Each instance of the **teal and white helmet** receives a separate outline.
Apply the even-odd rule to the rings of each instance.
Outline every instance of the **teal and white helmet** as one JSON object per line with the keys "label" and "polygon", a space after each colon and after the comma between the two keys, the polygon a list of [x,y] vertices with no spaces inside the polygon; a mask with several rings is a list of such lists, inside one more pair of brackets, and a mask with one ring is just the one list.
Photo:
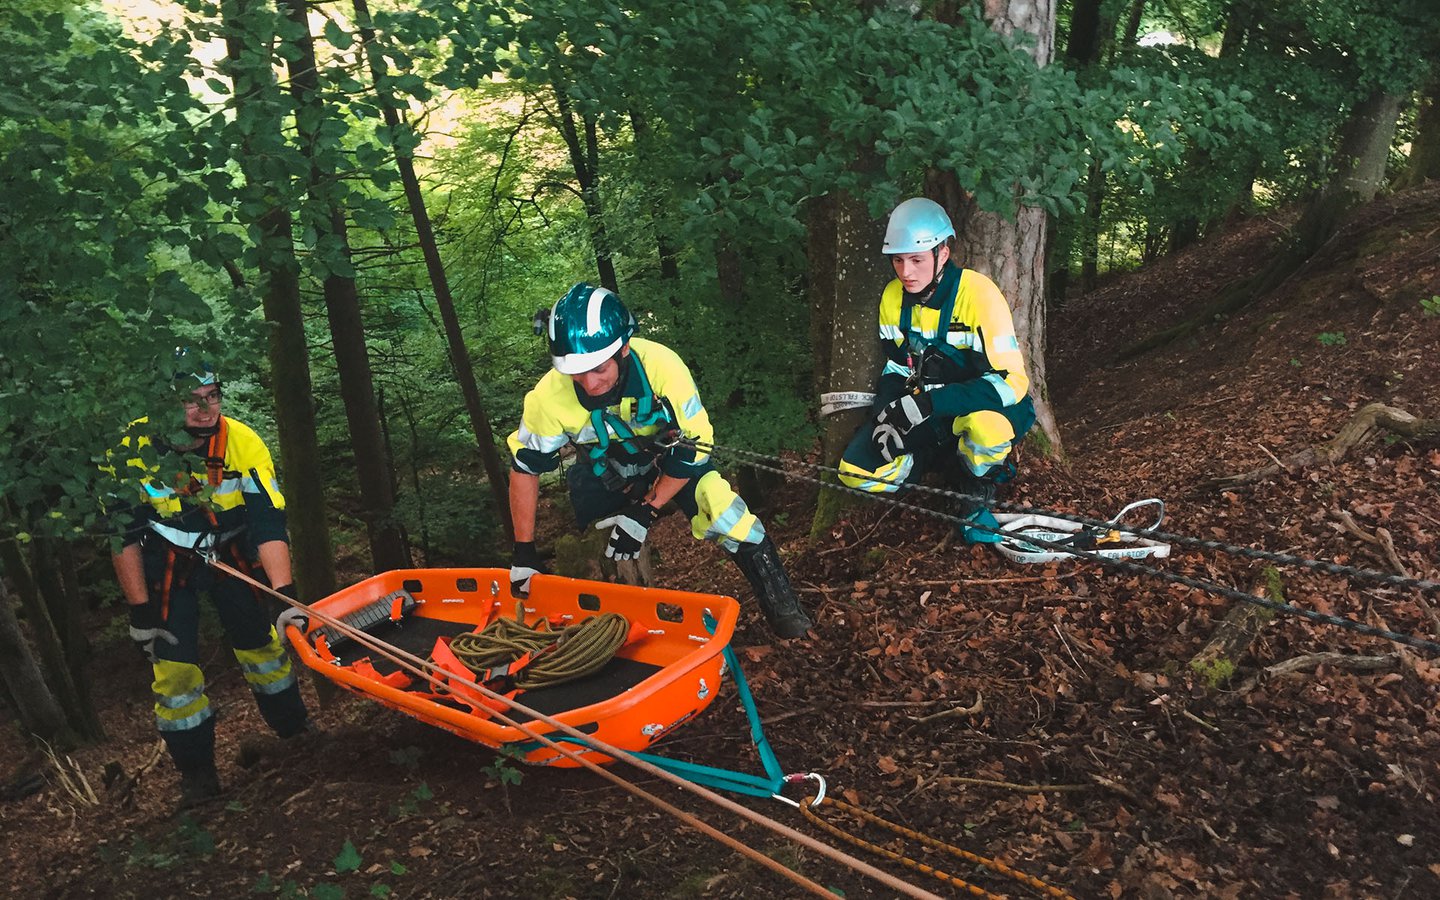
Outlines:
{"label": "teal and white helmet", "polygon": [[187,347],[181,346],[174,349],[173,378],[177,388],[183,387],[186,391],[209,385],[219,385],[219,378],[211,364]]}
{"label": "teal and white helmet", "polygon": [[602,287],[595,287],[583,282],[573,286],[552,308],[548,326],[548,341],[554,369],[566,375],[580,374],[596,368],[616,354],[637,329],[636,320],[616,294]]}
{"label": "teal and white helmet", "polygon": [[902,202],[890,214],[885,234],[882,252],[887,255],[915,253],[930,250],[956,234],[950,219],[941,205],[929,199],[917,197]]}

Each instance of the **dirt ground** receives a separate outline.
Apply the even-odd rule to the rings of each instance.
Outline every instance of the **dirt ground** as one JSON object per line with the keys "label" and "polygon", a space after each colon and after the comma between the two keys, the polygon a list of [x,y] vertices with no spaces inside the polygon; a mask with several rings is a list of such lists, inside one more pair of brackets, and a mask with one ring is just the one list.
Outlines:
{"label": "dirt ground", "polygon": [[[735,642],[775,750],[787,770],[822,772],[838,795],[908,827],[1008,863],[1080,897],[1440,897],[1439,660],[1374,638],[1281,615],[1266,627],[1227,680],[1212,688],[1186,667],[1233,603],[1159,580],[1075,563],[1019,568],[989,549],[946,543],[946,522],[868,504],[854,509],[823,541],[808,544],[803,514],[769,519],[817,627],[813,641],[773,644],[748,601]],[[237,670],[217,649],[205,666],[218,707],[225,800],[177,817],[174,776],[155,749],[145,668],[113,630],[94,666],[108,742],[70,754],[97,794],[93,805],[61,789],[53,766],[41,791],[0,805],[0,882],[13,897],[793,897],[798,888],[588,772],[517,768],[488,750],[355,698],[319,710],[319,732],[285,744],[255,739],[263,729]],[[1172,531],[1231,543],[1440,580],[1440,440],[1379,439],[1340,464],[1289,472],[1241,490],[1204,490],[1206,478],[1251,470],[1330,438],[1360,406],[1376,400],[1434,419],[1440,394],[1440,296],[1440,189],[1377,200],[1309,266],[1270,297],[1177,343],[1121,365],[1118,351],[1201,308],[1223,284],[1265,262],[1285,223],[1258,219],[1071,302],[1051,318],[1050,388],[1063,428],[1067,462],[1052,463],[1027,450],[1010,501],[1105,517],[1133,498],[1164,497]],[[1180,547],[1160,568],[1252,591],[1272,583],[1290,603],[1440,641],[1440,597],[1285,568],[1274,582],[1257,561]],[[895,892],[643,774],[634,780],[846,897],[891,897]],[[678,757],[758,773],[745,721],[728,683],[711,709],[656,748]],[[661,555],[658,584],[744,596],[739,576],[715,549],[692,542],[673,517],[651,532]],[[1388,657],[1372,672],[1327,665],[1267,676],[1265,667],[1320,651]],[[918,857],[1005,896],[1039,896],[1032,888],[911,846]],[[1339,514],[1393,537],[1395,558],[1345,532]],[[824,837],[784,805],[746,798],[747,805],[816,837]],[[140,780],[124,802],[103,782],[110,763]],[[960,890],[866,857],[946,897]],[[26,746],[8,730],[1,745],[14,764],[26,758]],[[1070,788],[1032,791],[961,782],[959,778]],[[791,486],[772,505],[800,507],[805,490]],[[926,718],[982,699],[980,712]]]}

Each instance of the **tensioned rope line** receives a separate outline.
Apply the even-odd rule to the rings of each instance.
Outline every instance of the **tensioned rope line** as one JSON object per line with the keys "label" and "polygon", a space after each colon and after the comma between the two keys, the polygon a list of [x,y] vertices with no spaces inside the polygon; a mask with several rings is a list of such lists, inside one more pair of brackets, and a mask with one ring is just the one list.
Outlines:
{"label": "tensioned rope line", "polygon": [[[1024,539],[1026,543],[1063,551],[1072,555],[1125,571],[1146,575],[1279,612],[1290,614],[1318,623],[1332,625],[1366,635],[1380,638],[1440,655],[1440,643],[1374,626],[1349,618],[1317,612],[1234,589],[1213,582],[1167,572],[1127,560],[1109,557],[1087,551],[1070,544],[1049,541],[1027,534]],[[741,461],[746,465],[780,474],[785,477],[813,483],[823,488],[846,492],[962,525],[1001,535],[1002,530],[971,522],[961,517],[894,499],[884,494],[878,494],[800,474],[753,459]],[[694,442],[697,447],[711,451],[727,452],[783,463],[787,461],[747,451],[739,451],[705,442]],[[796,460],[799,465],[823,471],[838,472],[833,468]],[[969,495],[940,491],[952,497],[969,497]]]}
{"label": "tensioned rope line", "polygon": [[[372,636],[340,620],[279,593],[229,565],[213,559],[205,559],[207,564],[318,620],[437,687],[448,689],[456,683],[578,740],[582,746],[592,748],[708,800],[783,837],[803,845],[859,873],[864,874],[906,895],[924,900],[941,900],[938,896],[703,787],[664,770],[625,751],[473,681],[445,672],[448,682],[433,675],[434,667],[427,661]],[[497,711],[492,714],[503,723],[571,759],[774,872],[805,888],[815,895],[833,898],[834,894],[822,886],[594,762],[528,726]]]}
{"label": "tensioned rope line", "polygon": [[[1427,592],[1440,592],[1440,581],[1413,578],[1336,563],[1235,545],[1224,542],[1109,522],[1080,515],[994,500],[990,505],[1001,510],[1023,514],[1048,516],[1086,525],[1244,557],[1280,563],[1362,580],[1416,589]],[[763,461],[786,462],[837,475],[840,469],[800,460],[785,460],[743,449],[696,441],[698,446],[743,458],[750,457]],[[984,500],[977,495],[921,484],[903,484],[904,489],[955,499]],[[872,474],[869,480],[891,484],[901,484]]]}

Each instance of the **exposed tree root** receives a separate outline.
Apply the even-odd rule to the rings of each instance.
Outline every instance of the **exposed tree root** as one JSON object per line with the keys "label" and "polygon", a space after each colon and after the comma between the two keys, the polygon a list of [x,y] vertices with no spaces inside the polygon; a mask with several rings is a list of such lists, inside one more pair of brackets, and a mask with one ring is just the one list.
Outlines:
{"label": "exposed tree root", "polygon": [[1440,420],[1419,418],[1397,408],[1374,402],[1362,407],[1340,430],[1330,441],[1304,449],[1279,462],[1243,473],[1214,478],[1201,483],[1200,489],[1225,489],[1258,482],[1283,472],[1293,472],[1317,465],[1333,464],[1345,458],[1354,448],[1368,443],[1384,431],[1413,439],[1440,432]]}

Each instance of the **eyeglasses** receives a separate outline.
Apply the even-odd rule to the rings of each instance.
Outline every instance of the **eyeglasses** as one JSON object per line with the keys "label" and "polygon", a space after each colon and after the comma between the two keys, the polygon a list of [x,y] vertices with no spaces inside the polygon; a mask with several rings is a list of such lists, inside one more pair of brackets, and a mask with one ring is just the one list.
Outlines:
{"label": "eyeglasses", "polygon": [[194,410],[199,408],[202,404],[208,406],[218,406],[221,401],[221,392],[217,388],[216,390],[198,395],[192,395],[188,398],[182,399],[182,406],[188,410]]}

